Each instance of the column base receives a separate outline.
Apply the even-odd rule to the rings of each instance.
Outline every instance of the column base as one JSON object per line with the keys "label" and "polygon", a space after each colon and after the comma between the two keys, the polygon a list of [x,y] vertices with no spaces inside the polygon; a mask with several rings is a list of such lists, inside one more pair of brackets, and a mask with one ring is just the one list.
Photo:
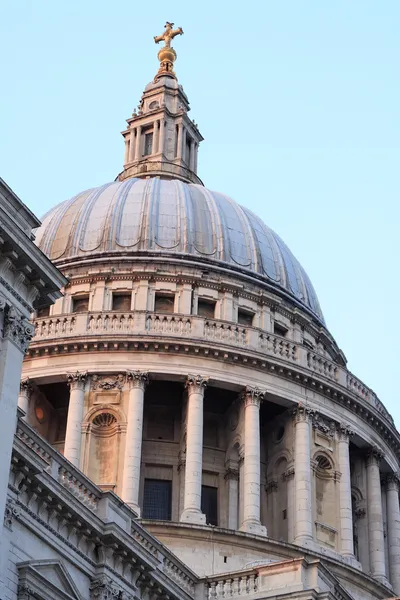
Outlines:
{"label": "column base", "polygon": [[265,536],[267,536],[267,528],[264,526],[260,524],[262,523],[255,521],[244,521],[240,527],[240,531],[256,535]]}
{"label": "column base", "polygon": [[200,511],[195,509],[184,509],[182,513],[180,518],[180,522],[198,524],[202,525],[206,525],[206,515]]}
{"label": "column base", "polygon": [[315,550],[318,546],[313,538],[308,536],[298,536],[293,542],[294,544],[299,546]]}

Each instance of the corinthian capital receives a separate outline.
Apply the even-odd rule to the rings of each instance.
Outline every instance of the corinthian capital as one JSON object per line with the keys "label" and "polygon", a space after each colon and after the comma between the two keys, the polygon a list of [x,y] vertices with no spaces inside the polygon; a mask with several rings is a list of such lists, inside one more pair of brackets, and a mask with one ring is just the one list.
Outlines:
{"label": "corinthian capital", "polygon": [[351,436],[354,435],[354,432],[348,424],[344,423],[341,423],[337,425],[337,432],[338,440],[348,442]]}
{"label": "corinthian capital", "polygon": [[376,446],[369,448],[366,454],[366,462],[367,466],[370,465],[374,464],[378,466],[383,458],[384,458],[384,454],[383,451]]}
{"label": "corinthian capital", "polygon": [[25,353],[34,334],[34,328],[32,324],[18,313],[14,307],[10,307],[6,313],[4,319],[4,331],[3,338],[11,341],[24,353]]}
{"label": "corinthian capital", "polygon": [[29,378],[20,381],[20,394],[22,394],[29,398],[31,395],[33,390],[33,386]]}
{"label": "corinthian capital", "polygon": [[249,405],[254,405],[259,407],[265,396],[265,392],[256,387],[247,386],[242,392],[241,397],[243,398],[245,407]]}
{"label": "corinthian capital", "polygon": [[72,390],[79,389],[83,390],[85,386],[86,381],[88,377],[88,373],[86,372],[82,373],[77,371],[76,373],[68,374],[67,375],[67,382],[71,389]]}
{"label": "corinthian capital", "polygon": [[149,379],[147,372],[133,371],[127,371],[126,377],[129,384],[130,389],[135,388],[139,388],[144,391],[148,383]]}
{"label": "corinthian capital", "polygon": [[300,403],[294,408],[293,412],[293,416],[296,424],[297,423],[303,422],[307,422],[311,421],[314,415],[314,411],[310,408],[301,403]]}
{"label": "corinthian capital", "polygon": [[189,395],[193,393],[204,393],[204,391],[207,386],[208,382],[208,378],[200,375],[194,375],[188,374],[186,382],[186,386]]}
{"label": "corinthian capital", "polygon": [[400,486],[400,473],[391,473],[386,475],[384,479],[384,483],[386,487],[386,490],[399,492]]}

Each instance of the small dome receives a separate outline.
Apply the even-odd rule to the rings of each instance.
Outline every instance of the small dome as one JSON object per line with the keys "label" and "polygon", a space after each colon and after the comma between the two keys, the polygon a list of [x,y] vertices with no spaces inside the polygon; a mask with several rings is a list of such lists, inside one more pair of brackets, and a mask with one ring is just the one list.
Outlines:
{"label": "small dome", "polygon": [[37,244],[45,254],[59,265],[71,259],[120,254],[135,256],[153,255],[172,256],[176,258],[196,260],[249,274],[289,295],[308,309],[323,323],[323,317],[316,294],[307,274],[282,240],[253,213],[223,194],[211,191],[200,185],[188,184],[176,180],[146,179],[133,178],[122,182],[115,182],[85,191],[51,209],[44,217],[42,226],[37,230]]}

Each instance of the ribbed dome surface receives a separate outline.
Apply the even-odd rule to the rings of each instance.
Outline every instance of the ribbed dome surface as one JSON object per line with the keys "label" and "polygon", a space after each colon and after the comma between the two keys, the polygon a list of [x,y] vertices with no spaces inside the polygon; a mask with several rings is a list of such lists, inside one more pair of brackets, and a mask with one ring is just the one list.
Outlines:
{"label": "ribbed dome surface", "polygon": [[132,178],[123,182],[115,182],[85,191],[53,208],[44,217],[42,226],[37,230],[37,244],[49,258],[59,263],[74,257],[89,257],[103,253],[131,255],[160,254],[170,254],[178,257],[204,260],[242,271],[252,272],[290,295],[307,307],[323,322],[323,317],[316,294],[305,271],[281,239],[253,213],[221,193],[213,192],[199,185],[187,184],[177,180],[143,179]]}

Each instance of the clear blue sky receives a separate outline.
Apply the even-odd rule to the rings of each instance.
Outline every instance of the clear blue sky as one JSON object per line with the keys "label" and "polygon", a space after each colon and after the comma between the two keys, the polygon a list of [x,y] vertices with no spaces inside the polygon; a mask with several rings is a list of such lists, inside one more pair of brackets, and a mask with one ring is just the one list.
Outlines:
{"label": "clear blue sky", "polygon": [[200,150],[199,173],[208,188],[224,192],[256,212],[281,235],[308,272],[318,293],[329,329],[348,358],[348,367],[379,395],[400,425],[397,345],[400,339],[399,312],[399,165],[400,161],[399,0],[312,0],[189,2],[149,2],[89,0],[49,1],[17,0],[2,4],[0,47],[1,82],[0,109],[0,174],[39,217],[53,205],[86,188],[112,180],[121,169],[123,156],[122,128],[158,67],[153,36],[162,32],[165,20],[172,20],[186,32],[176,41],[178,77],[191,101],[192,113],[205,139]]}

